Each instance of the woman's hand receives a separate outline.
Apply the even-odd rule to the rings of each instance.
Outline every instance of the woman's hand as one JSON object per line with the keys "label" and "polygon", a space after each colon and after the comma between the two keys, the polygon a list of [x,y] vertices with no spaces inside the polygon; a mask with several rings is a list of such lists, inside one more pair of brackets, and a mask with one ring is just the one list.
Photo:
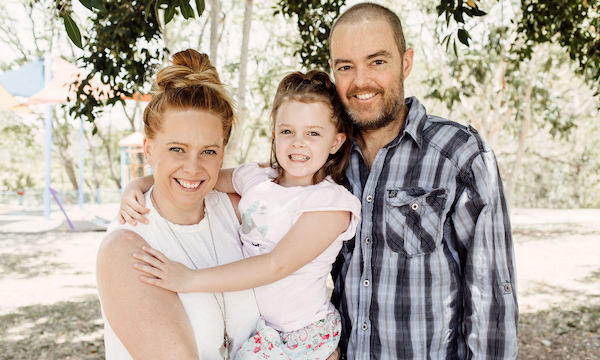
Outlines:
{"label": "woman's hand", "polygon": [[135,226],[138,221],[145,224],[148,224],[148,219],[142,215],[149,213],[150,209],[146,208],[144,196],[142,189],[135,181],[132,181],[124,188],[122,196],[118,215],[118,219],[121,224],[129,223],[130,225]]}
{"label": "woman's hand", "polygon": [[183,293],[187,292],[200,291],[193,288],[194,271],[182,264],[169,259],[159,251],[147,246],[142,246],[143,253],[136,252],[132,255],[136,259],[145,263],[134,263],[134,268],[153,276],[141,276],[140,280],[145,283],[159,287],[170,291]]}

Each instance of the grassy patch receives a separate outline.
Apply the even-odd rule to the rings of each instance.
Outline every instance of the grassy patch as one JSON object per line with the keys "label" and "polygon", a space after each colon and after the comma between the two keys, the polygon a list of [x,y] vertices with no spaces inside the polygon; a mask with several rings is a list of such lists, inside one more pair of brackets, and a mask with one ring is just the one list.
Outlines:
{"label": "grassy patch", "polygon": [[35,251],[28,253],[0,253],[0,279],[8,276],[20,278],[31,278],[35,277],[46,276],[58,269],[68,268],[67,264],[50,261],[48,259],[56,254],[52,252],[44,251]]}
{"label": "grassy patch", "polygon": [[575,359],[600,359],[600,306],[579,306],[572,310],[565,310],[561,308],[556,308],[532,314],[524,314],[520,315],[519,332],[519,354],[518,359],[547,359],[552,360]]}
{"label": "grassy patch", "polygon": [[44,359],[104,359],[103,328],[99,302],[96,296],[87,296],[80,302],[61,302],[46,306],[40,305],[21,307],[14,312],[0,317],[0,352],[3,360],[21,359],[25,360]]}

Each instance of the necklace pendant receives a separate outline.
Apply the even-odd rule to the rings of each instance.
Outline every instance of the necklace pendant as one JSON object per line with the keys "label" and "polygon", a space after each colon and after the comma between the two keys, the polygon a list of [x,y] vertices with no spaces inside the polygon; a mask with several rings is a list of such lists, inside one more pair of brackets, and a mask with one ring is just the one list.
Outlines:
{"label": "necklace pendant", "polygon": [[224,334],[223,343],[219,351],[219,352],[221,356],[224,360],[230,360],[230,356],[233,346],[233,341],[228,335],[226,331]]}

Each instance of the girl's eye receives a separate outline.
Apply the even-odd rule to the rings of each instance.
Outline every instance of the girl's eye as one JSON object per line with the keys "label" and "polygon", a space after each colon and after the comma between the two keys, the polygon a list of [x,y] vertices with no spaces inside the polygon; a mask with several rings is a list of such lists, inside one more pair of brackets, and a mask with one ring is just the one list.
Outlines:
{"label": "girl's eye", "polygon": [[176,153],[182,153],[183,151],[183,149],[176,147],[172,147],[174,148],[171,148],[168,150]]}
{"label": "girl's eye", "polygon": [[320,134],[318,132],[312,131],[308,133],[310,137],[311,136],[320,136]]}
{"label": "girl's eye", "polygon": [[291,131],[289,130],[283,130],[279,133],[284,134],[291,134]]}

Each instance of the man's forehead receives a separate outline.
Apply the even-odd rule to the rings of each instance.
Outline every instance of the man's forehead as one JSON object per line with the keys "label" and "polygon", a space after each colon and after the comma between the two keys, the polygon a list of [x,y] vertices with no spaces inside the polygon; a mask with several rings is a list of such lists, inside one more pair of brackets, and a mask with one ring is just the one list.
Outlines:
{"label": "man's forehead", "polygon": [[387,21],[383,19],[375,19],[365,18],[357,21],[349,22],[345,22],[336,26],[331,36],[330,45],[331,56],[334,61],[339,57],[354,51],[353,45],[358,44],[360,52],[368,51],[367,57],[372,53],[381,53],[382,51],[387,53],[394,52],[394,48],[397,48],[391,27]]}

